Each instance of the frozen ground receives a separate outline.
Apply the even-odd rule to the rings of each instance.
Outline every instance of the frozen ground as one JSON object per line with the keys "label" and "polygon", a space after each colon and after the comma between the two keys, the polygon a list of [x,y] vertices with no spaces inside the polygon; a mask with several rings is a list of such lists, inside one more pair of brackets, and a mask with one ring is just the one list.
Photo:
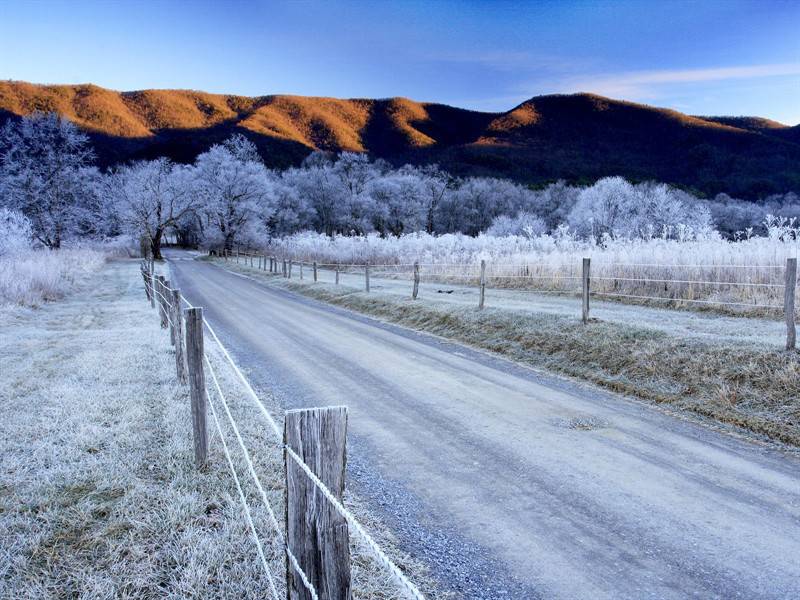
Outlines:
{"label": "frozen ground", "polygon": [[[283,406],[349,405],[352,436],[349,469],[355,488],[386,516],[407,549],[432,566],[442,583],[464,598],[791,598],[800,596],[800,563],[790,558],[800,554],[800,477],[797,459],[670,416],[625,398],[547,376],[468,348],[363,317],[256,282],[174,252],[173,275],[192,302],[206,307],[209,317],[257,382],[269,385]],[[408,295],[408,282],[375,282]],[[670,317],[688,322],[704,316],[670,310]],[[452,293],[441,302],[470,301],[468,295]],[[578,310],[577,300],[562,299],[563,309]],[[612,306],[629,312],[641,325],[640,309]],[[438,286],[425,286],[421,292],[429,296]]]}
{"label": "frozen ground", "polygon": [[[78,292],[37,309],[13,308],[0,310],[0,588],[0,599],[84,598],[89,599],[134,598],[266,598],[270,589],[253,543],[212,421],[209,470],[199,474],[194,467],[187,391],[175,384],[174,360],[167,334],[158,327],[156,314],[146,303],[137,261],[115,261],[85,281]],[[254,406],[215,355],[212,343],[206,345],[276,513],[283,514],[282,452],[263,425]],[[284,573],[283,553],[225,422],[222,424],[280,591]],[[354,545],[354,598],[387,599],[400,597],[389,575],[374,564],[362,547]],[[419,564],[393,550],[383,527],[349,497],[350,506],[419,583],[425,583]],[[260,394],[270,408],[277,408],[269,394]]]}

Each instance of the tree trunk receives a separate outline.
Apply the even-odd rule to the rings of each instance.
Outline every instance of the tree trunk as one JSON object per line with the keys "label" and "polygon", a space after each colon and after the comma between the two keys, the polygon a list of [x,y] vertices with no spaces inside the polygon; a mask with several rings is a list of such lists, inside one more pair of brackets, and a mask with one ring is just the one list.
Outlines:
{"label": "tree trunk", "polygon": [[229,252],[233,250],[234,247],[235,235],[234,233],[226,233],[224,240],[224,249]]}
{"label": "tree trunk", "polygon": [[162,260],[161,249],[161,245],[163,230],[159,228],[155,232],[151,239],[151,246],[152,258],[155,260]]}

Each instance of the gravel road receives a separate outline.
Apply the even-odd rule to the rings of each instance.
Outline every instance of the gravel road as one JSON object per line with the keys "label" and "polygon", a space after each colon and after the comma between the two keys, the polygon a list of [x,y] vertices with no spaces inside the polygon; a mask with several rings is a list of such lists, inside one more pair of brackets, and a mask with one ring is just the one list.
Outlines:
{"label": "gravel road", "polygon": [[199,305],[256,384],[271,389],[285,407],[347,404],[350,409],[349,485],[392,527],[407,550],[429,564],[443,587],[464,598],[800,598],[800,463],[796,458],[663,413],[651,407],[526,368],[453,343],[386,324],[249,280],[183,253],[171,253],[172,276],[192,304]]}

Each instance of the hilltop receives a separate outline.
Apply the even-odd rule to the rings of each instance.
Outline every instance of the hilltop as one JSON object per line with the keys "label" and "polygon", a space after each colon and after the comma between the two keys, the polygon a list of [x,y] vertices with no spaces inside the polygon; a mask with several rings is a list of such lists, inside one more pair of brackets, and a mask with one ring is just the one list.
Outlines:
{"label": "hilltop", "polygon": [[77,124],[91,135],[101,166],[164,154],[178,161],[191,161],[199,153],[237,131],[253,139],[269,166],[284,167],[296,164],[313,150],[366,152],[393,162],[437,163],[459,175],[497,175],[537,184],[561,178],[582,183],[616,173],[634,180],[655,179],[691,188],[710,195],[721,191],[755,199],[773,192],[800,191],[800,129],[757,117],[697,117],[670,110],[586,94],[537,96],[506,112],[488,113],[401,98],[379,99],[343,99],[281,95],[249,97],[184,90],[150,90],[119,92],[92,85],[45,85],[0,81],[0,121],[39,111],[56,111]]}

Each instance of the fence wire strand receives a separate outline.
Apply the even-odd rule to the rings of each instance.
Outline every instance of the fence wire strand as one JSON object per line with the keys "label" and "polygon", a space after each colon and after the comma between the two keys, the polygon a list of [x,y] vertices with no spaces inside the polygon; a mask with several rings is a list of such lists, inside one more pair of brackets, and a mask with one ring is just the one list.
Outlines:
{"label": "fence wire strand", "polygon": [[[390,571],[400,584],[417,600],[426,600],[419,590],[402,572],[399,568],[385,553],[347,508],[338,500],[321,480],[317,477],[306,463],[290,448],[283,443],[282,435],[277,424],[236,364],[206,319],[204,317],[204,323],[219,347],[223,354],[269,424],[280,441],[278,445],[288,453],[321,492],[361,537],[370,549],[379,563]],[[286,545],[287,557],[297,571],[304,585],[316,600],[316,592],[290,550]],[[222,434],[216,415],[212,404],[212,410],[221,436]],[[188,300],[183,299],[189,308],[195,308]],[[232,462],[227,454],[232,469]],[[257,544],[261,549],[260,539]],[[246,512],[249,516],[249,507]],[[238,476],[236,480],[238,486]]]}

